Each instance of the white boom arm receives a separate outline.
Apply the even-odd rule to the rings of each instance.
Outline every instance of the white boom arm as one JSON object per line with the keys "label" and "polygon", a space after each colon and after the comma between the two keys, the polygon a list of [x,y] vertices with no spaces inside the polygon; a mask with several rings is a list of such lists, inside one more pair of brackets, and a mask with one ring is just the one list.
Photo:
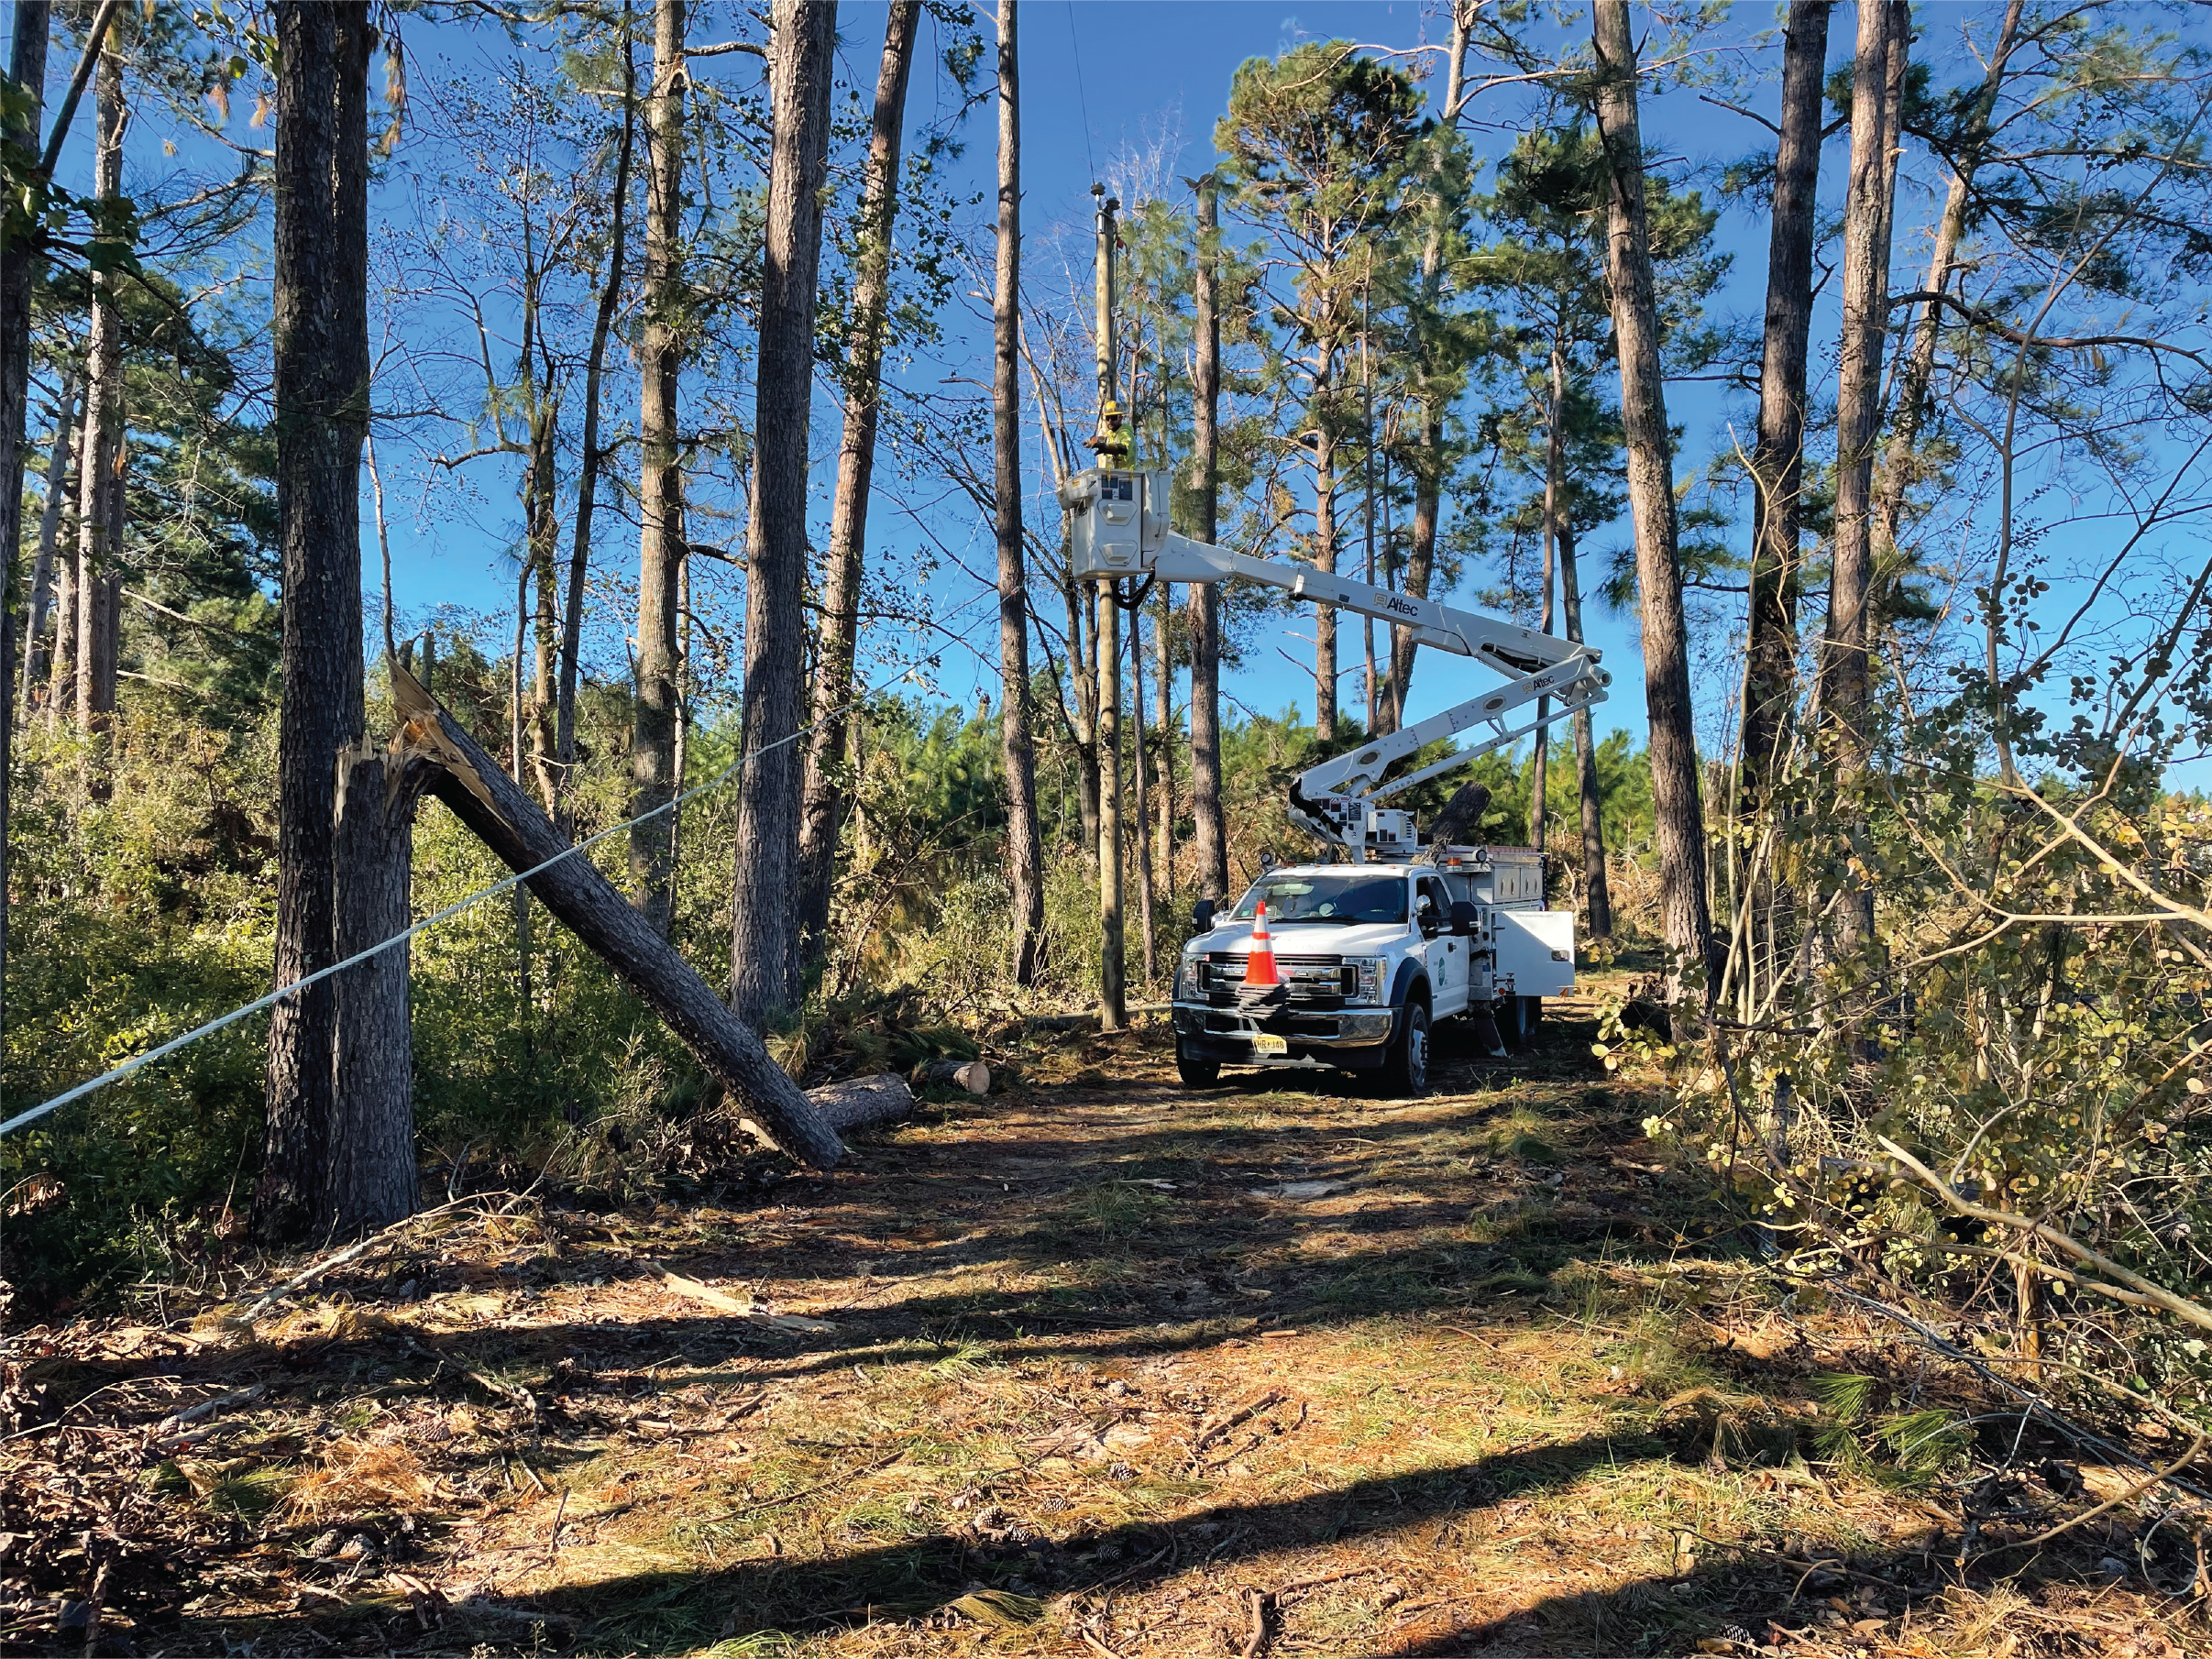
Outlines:
{"label": "white boom arm", "polygon": [[[1381,588],[1296,561],[1271,562],[1189,540],[1167,528],[1168,475],[1093,467],[1073,476],[1061,486],[1060,500],[1070,512],[1073,574],[1084,581],[1150,577],[1168,582],[1211,584],[1237,576],[1276,588],[1300,599],[1408,627],[1418,643],[1481,661],[1509,679],[1507,684],[1310,768],[1294,781],[1290,798],[1292,816],[1321,839],[1358,853],[1373,842],[1413,847],[1410,823],[1400,814],[1377,815],[1375,804],[1414,784],[1466,764],[1577,709],[1604,700],[1611,676],[1599,666],[1600,654],[1584,645],[1424,599]],[[1436,764],[1382,785],[1387,767],[1432,742],[1473,730],[1479,740]]]}

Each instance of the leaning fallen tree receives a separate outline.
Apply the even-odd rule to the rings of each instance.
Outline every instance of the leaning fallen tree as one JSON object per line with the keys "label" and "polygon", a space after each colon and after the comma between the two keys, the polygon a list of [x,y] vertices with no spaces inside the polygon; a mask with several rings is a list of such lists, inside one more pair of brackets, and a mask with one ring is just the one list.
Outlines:
{"label": "leaning fallen tree", "polygon": [[527,888],[655,1012],[780,1150],[823,1170],[839,1163],[844,1148],[831,1125],[707,983],[622,896],[586,856],[566,856],[574,844],[402,665],[391,664],[392,692],[404,721],[390,750],[431,764],[424,790],[441,801],[511,869],[524,875]]}

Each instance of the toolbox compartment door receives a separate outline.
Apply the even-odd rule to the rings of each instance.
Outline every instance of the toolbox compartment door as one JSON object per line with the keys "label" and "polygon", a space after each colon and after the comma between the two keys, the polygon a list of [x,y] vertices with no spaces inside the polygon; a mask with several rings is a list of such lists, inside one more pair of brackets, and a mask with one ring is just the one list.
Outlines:
{"label": "toolbox compartment door", "polygon": [[1538,911],[1499,908],[1492,911],[1493,941],[1496,953],[1494,973],[1502,994],[1510,979],[1512,994],[1524,996],[1558,996],[1572,991],[1575,980],[1574,956],[1575,912],[1565,909]]}

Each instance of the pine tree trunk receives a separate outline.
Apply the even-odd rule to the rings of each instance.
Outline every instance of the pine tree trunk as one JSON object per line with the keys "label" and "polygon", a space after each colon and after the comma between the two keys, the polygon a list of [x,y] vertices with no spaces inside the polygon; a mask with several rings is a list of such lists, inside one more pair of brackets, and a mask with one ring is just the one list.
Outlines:
{"label": "pine tree trunk", "polygon": [[[1188,602],[1192,657],[1191,750],[1195,883],[1199,895],[1225,900],[1228,895],[1227,840],[1221,797],[1219,682],[1220,631],[1218,590],[1216,584],[1194,584]],[[1217,536],[1218,487],[1217,425],[1220,383],[1220,335],[1217,290],[1218,231],[1218,181],[1211,172],[1199,181],[1197,193],[1198,249],[1194,276],[1194,335],[1193,485],[1194,534],[1200,543],[1215,545]]]}
{"label": "pine tree trunk", "polygon": [[852,699],[868,507],[881,398],[880,375],[886,333],[905,103],[920,9],[919,0],[894,0],[888,10],[861,204],[843,392],[844,418],[830,527],[824,598],[806,765],[799,854],[798,930],[804,949],[817,955],[825,946],[833,886],[836,851],[846,805],[841,774],[850,720],[845,707]]}
{"label": "pine tree trunk", "polygon": [[[677,569],[686,541],[678,430],[678,386],[685,344],[686,297],[682,244],[686,0],[655,0],[655,70],[646,105],[648,191],[643,308],[638,351],[641,378],[639,430],[641,544],[630,802],[632,817],[666,806],[675,793],[674,753],[679,690],[677,682]],[[671,816],[664,812],[633,825],[629,837],[629,872],[635,902],[656,932],[667,937],[672,916]]]}
{"label": "pine tree trunk", "polygon": [[[96,260],[93,273],[87,350],[89,454],[83,473],[75,578],[77,638],[76,714],[82,782],[89,797],[105,801],[111,788],[111,731],[116,705],[116,657],[124,500],[124,391],[119,286],[127,279],[117,264]],[[102,203],[116,203],[122,195],[123,136],[127,122],[120,55],[111,49],[102,53],[96,73],[94,194]]]}
{"label": "pine tree trunk", "polygon": [[[283,603],[275,983],[285,985],[334,961],[336,763],[340,751],[360,739],[363,719],[358,489],[369,384],[367,324],[367,77],[372,34],[367,4],[284,0],[274,9],[279,52],[272,382]],[[270,1241],[303,1237],[322,1220],[333,1156],[336,987],[326,979],[276,1005],[270,1038],[264,1159],[255,1201],[257,1230]]]}
{"label": "pine tree trunk", "polygon": [[39,683],[46,668],[45,632],[52,604],[56,547],[77,461],[78,419],[78,379],[73,364],[66,370],[57,409],[55,430],[45,480],[44,502],[28,599],[19,695],[27,717],[33,689]]}
{"label": "pine tree trunk", "polygon": [[[6,222],[0,222],[0,1039],[5,1039],[5,995],[10,867],[8,858],[13,761],[16,630],[12,600],[21,529],[23,448],[29,388],[31,299],[35,269],[29,248],[17,246]],[[39,138],[51,9],[47,0],[17,0],[7,75],[12,95],[0,117],[0,140],[35,153]]]}
{"label": "pine tree trunk", "polygon": [[1781,115],[1771,225],[1756,439],[1754,456],[1754,548],[1750,572],[1745,677],[1740,746],[1745,809],[1766,798],[1795,699],[1808,364],[1823,84],[1831,0],[1792,0],[1785,27]]}
{"label": "pine tree trunk", "polygon": [[[412,1105],[413,1061],[409,981],[411,952],[402,943],[334,978],[337,1008],[329,1163],[325,1176],[324,1225],[338,1237],[375,1232],[413,1213],[420,1196]],[[366,742],[341,752],[337,764],[335,846],[335,958],[341,961],[404,931],[410,925],[413,830],[417,802],[430,769],[417,757],[389,754],[381,745]]]}
{"label": "pine tree trunk", "polygon": [[564,803],[555,820],[566,830],[567,820],[565,799],[574,772],[584,598],[589,572],[599,475],[604,457],[600,439],[601,393],[607,351],[623,286],[629,191],[635,143],[634,54],[626,5],[622,38],[623,75],[622,113],[611,205],[607,271],[600,291],[586,368],[583,422],[577,488],[577,507],[564,610],[560,675],[556,720],[556,781]]}
{"label": "pine tree trunk", "polygon": [[528,526],[528,552],[534,587],[533,686],[529,711],[532,772],[547,811],[558,811],[560,791],[556,759],[555,707],[557,667],[562,641],[557,607],[558,581],[556,572],[559,533],[557,501],[558,409],[545,387],[533,387],[536,403],[531,413],[529,467],[525,490],[525,520]]}
{"label": "pine tree trunk", "polygon": [[994,294],[994,485],[999,608],[1000,709],[1002,756],[1007,792],[1007,865],[1013,939],[1012,972],[1017,985],[1032,985],[1040,972],[1043,933],[1043,870],[1036,793],[1028,649],[1028,604],[1023,533],[1019,432],[1020,153],[1018,17],[1015,0],[998,0],[998,214]]}
{"label": "pine tree trunk", "polygon": [[1698,975],[1700,996],[1711,994],[1714,971],[1704,835],[1677,533],[1670,435],[1667,422],[1658,344],[1657,309],[1646,218],[1634,56],[1627,0],[1593,0],[1593,32],[1598,83],[1596,114],[1607,160],[1608,272],[1621,383],[1628,490],[1635,541],[1656,845],[1666,940],[1678,963],[1671,990],[1681,1018],[1682,974]]}
{"label": "pine tree trunk", "polygon": [[802,961],[793,934],[804,755],[796,740],[802,722],[805,670],[804,592],[807,575],[808,448],[813,372],[813,337],[837,10],[834,0],[776,0],[772,15],[771,98],[774,134],[765,238],[755,429],[754,529],[748,568],[743,739],[746,763],[740,782],[733,889],[732,1008],[754,1029],[799,1002]]}
{"label": "pine tree trunk", "polygon": [[[54,570],[53,635],[50,657],[46,721],[50,738],[58,736],[65,720],[73,719],[76,691],[77,611],[76,559],[73,543],[56,558]],[[85,456],[80,456],[76,479],[81,489]]]}
{"label": "pine tree trunk", "polygon": [[[1602,798],[1595,760],[1593,720],[1586,705],[1574,711],[1573,729],[1577,763],[1585,931],[1590,939],[1609,939],[1613,932],[1602,824]],[[1558,539],[1560,588],[1565,632],[1569,640],[1579,644],[1584,640],[1577,559],[1577,545],[1571,520],[1561,518]]]}
{"label": "pine tree trunk", "polygon": [[[1841,780],[1863,771],[1868,755],[1870,614],[1873,572],[1871,485],[1880,418],[1890,236],[1889,156],[1896,115],[1892,62],[1905,46],[1894,34],[1897,8],[1882,0],[1867,0],[1860,8],[1852,112],[1852,148],[1845,205],[1833,549],[1827,627],[1821,651],[1820,694],[1824,748]],[[1841,940],[1847,950],[1872,939],[1873,890],[1854,879],[1837,910]]]}

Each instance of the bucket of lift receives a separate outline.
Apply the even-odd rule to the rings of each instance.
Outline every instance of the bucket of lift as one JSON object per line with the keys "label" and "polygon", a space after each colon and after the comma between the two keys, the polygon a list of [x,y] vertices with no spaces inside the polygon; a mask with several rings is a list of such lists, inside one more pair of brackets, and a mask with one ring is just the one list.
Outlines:
{"label": "bucket of lift", "polygon": [[1062,484],[1058,499],[1070,514],[1071,570],[1076,579],[1097,581],[1140,577],[1154,569],[1169,532],[1170,485],[1168,473],[1092,467],[1075,475]]}

